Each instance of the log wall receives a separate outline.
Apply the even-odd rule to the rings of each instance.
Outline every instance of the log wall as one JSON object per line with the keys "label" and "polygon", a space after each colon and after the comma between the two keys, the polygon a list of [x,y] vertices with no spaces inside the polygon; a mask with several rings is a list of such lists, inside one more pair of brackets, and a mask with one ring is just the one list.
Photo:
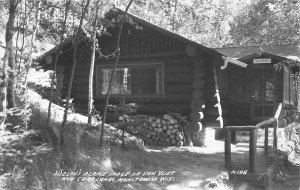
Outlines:
{"label": "log wall", "polygon": [[[192,97],[192,78],[190,74],[193,70],[191,62],[187,59],[183,57],[179,57],[175,58],[152,59],[153,62],[163,62],[165,69],[164,78],[165,94],[163,95],[145,96],[131,95],[127,95],[125,98],[126,103],[137,103],[139,107],[137,112],[144,114],[158,115],[166,113],[167,111],[178,112],[185,114],[189,114],[190,108],[190,104]],[[79,64],[76,70],[74,83],[72,92],[72,96],[76,98],[80,104],[82,109],[86,109],[87,102],[88,100],[87,96],[88,92],[88,84],[89,60],[87,57],[84,61]],[[104,96],[96,96],[96,91],[94,91],[95,99],[95,107],[99,110],[103,110],[104,100]],[[116,96],[112,95],[110,99],[110,104],[119,104],[120,100],[120,96]],[[96,90],[96,75],[94,78],[94,90]],[[102,64],[101,63],[97,63],[95,67]],[[120,65],[121,65],[124,60],[120,60]],[[103,64],[109,63],[108,61],[104,61]],[[152,61],[149,58],[148,61]]]}
{"label": "log wall", "polygon": [[[155,29],[148,26],[137,25],[138,27],[125,23],[122,30],[120,47],[121,51],[120,58],[144,57],[148,57],[152,55],[150,54],[155,54],[160,56],[164,56],[169,53],[180,53],[185,50],[186,44],[179,40]],[[107,35],[100,38],[99,41],[99,45],[102,50],[101,50],[104,55],[110,54],[112,52],[116,49],[116,44],[115,39],[117,35],[117,30],[114,28],[109,28],[108,31],[112,36]]]}

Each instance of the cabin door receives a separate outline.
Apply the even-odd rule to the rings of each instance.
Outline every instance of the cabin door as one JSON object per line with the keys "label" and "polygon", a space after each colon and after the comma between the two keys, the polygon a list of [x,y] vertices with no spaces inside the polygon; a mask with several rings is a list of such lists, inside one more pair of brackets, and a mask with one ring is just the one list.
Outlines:
{"label": "cabin door", "polygon": [[269,118],[273,116],[274,110],[274,106],[276,101],[275,98],[275,80],[274,75],[273,68],[271,65],[265,66],[260,65],[256,68],[253,64],[252,73],[252,110],[251,108],[252,121],[257,122],[259,122]]}

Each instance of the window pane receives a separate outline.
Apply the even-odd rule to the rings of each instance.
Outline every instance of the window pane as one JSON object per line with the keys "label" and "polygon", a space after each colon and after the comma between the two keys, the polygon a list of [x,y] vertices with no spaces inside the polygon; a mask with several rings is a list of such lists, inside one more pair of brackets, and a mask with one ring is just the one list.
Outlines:
{"label": "window pane", "polygon": [[133,68],[131,69],[132,73],[132,94],[139,94],[139,77],[140,73],[138,69]]}
{"label": "window pane", "polygon": [[266,103],[272,103],[274,100],[274,90],[266,90],[266,95],[265,99]]}
{"label": "window pane", "polygon": [[132,90],[133,94],[154,94],[159,93],[159,90],[157,88],[158,84],[157,75],[157,69],[155,68],[132,68]]}
{"label": "window pane", "polygon": [[254,102],[257,103],[262,103],[263,101],[263,70],[261,69],[255,69],[257,70],[253,70],[253,90]]}
{"label": "window pane", "polygon": [[154,68],[151,68],[147,69],[141,69],[140,72],[144,74],[140,75],[140,91],[138,91],[142,94],[156,94],[156,69]]}
{"label": "window pane", "polygon": [[[161,72],[161,68],[157,65],[142,65],[144,66],[136,65],[131,65],[124,68],[118,68],[115,73],[114,78],[111,89],[111,94],[146,94],[144,95],[151,94],[159,94],[161,91],[160,87],[161,85],[161,78],[160,76]],[[112,72],[112,68],[100,68],[100,74],[101,94],[106,94],[109,86],[109,82],[111,77]]]}
{"label": "window pane", "polygon": [[[130,70],[127,68],[119,68],[115,70],[114,78],[110,92],[112,94],[118,94],[131,93],[129,82],[130,74]],[[101,94],[106,94],[108,90],[110,80],[112,72],[112,69],[101,69]]]}

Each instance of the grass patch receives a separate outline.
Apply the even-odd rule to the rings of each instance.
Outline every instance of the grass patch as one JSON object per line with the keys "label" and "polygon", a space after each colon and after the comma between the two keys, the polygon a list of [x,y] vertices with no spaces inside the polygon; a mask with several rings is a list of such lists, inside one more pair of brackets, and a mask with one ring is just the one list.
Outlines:
{"label": "grass patch", "polygon": [[[79,124],[74,120],[69,123],[64,130],[65,138],[65,145],[61,148],[58,146],[57,135],[53,129],[45,124],[45,112],[40,112],[42,105],[38,104],[30,104],[34,113],[31,117],[29,124],[30,131],[24,131],[20,130],[17,132],[2,131],[0,135],[0,153],[1,157],[0,162],[0,189],[12,189],[16,190],[31,189],[109,189],[119,189],[122,184],[118,184],[94,182],[89,182],[61,181],[61,177],[55,176],[55,172],[62,170],[68,172],[76,171],[89,172],[95,172],[104,171],[108,172],[119,171],[125,172],[134,170],[133,163],[137,164],[135,169],[142,169],[142,162],[138,161],[145,152],[143,149],[143,142],[135,137],[126,134],[125,141],[126,147],[121,149],[121,131],[106,125],[105,146],[100,149],[99,146],[100,133],[97,126],[93,129],[89,129],[81,123]],[[54,122],[51,123],[59,126],[59,122]]]}

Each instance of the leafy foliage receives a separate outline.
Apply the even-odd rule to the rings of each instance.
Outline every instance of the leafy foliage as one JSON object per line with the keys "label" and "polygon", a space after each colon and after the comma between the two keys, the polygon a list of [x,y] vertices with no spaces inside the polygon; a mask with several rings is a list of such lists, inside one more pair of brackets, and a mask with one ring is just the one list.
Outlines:
{"label": "leafy foliage", "polygon": [[300,19],[300,4],[295,1],[278,0],[256,1],[252,0],[250,4],[246,6],[246,11],[242,12],[236,16],[231,24],[231,29],[230,33],[233,38],[233,44],[237,46],[254,45],[259,45],[263,44],[270,45],[295,44],[299,43],[299,34],[300,27],[299,23]]}

